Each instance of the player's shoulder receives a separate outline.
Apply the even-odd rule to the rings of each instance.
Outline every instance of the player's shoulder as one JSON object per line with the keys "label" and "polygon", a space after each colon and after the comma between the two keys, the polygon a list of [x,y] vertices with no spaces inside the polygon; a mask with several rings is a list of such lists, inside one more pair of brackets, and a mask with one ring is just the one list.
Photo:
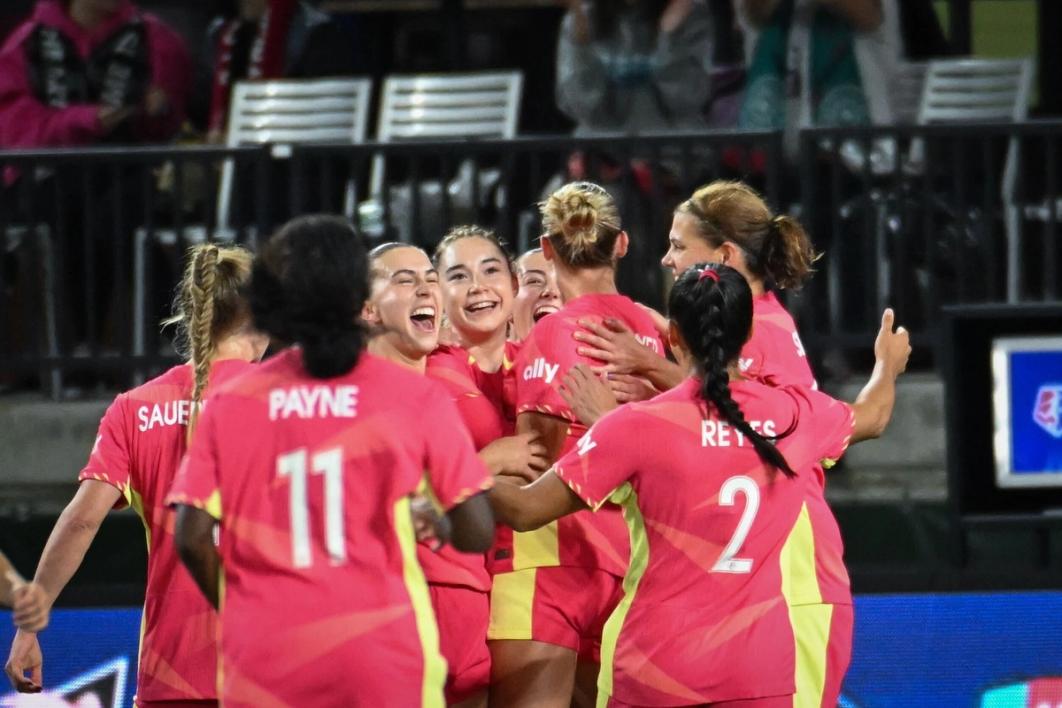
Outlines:
{"label": "player's shoulder", "polygon": [[793,386],[772,387],[753,379],[745,379],[731,383],[731,395],[742,409],[746,418],[761,418],[768,414],[777,419],[781,418],[791,420],[797,416],[801,398],[799,394],[801,387]]}
{"label": "player's shoulder", "polygon": [[442,367],[456,369],[466,369],[470,367],[472,363],[472,358],[469,352],[462,347],[455,345],[439,345],[427,358],[426,364],[429,369],[436,367]]}
{"label": "player's shoulder", "polygon": [[173,367],[159,375],[119,395],[116,399],[116,403],[120,400],[127,402],[145,402],[150,403],[177,400],[187,397],[190,393],[193,381],[193,374],[189,364],[181,364]]}
{"label": "player's shoulder", "polygon": [[773,291],[769,291],[760,296],[755,298],[753,311],[754,327],[761,326],[782,331],[788,335],[796,330],[795,320]]}

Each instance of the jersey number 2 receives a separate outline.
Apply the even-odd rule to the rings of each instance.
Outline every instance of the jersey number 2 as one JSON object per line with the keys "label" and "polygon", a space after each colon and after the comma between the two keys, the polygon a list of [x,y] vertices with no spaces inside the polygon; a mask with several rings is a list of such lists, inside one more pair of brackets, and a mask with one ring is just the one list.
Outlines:
{"label": "jersey number 2", "polygon": [[[303,448],[277,457],[277,475],[289,478],[289,495],[292,560],[295,568],[309,568],[313,563],[307,488],[307,450]],[[337,447],[314,454],[310,460],[313,474],[324,475],[325,546],[332,564],[339,565],[347,560],[345,541],[343,503],[343,464],[342,449]]]}
{"label": "jersey number 2", "polygon": [[749,558],[740,558],[736,557],[749,534],[760,503],[760,494],[758,485],[750,477],[739,475],[727,479],[720,489],[719,502],[720,506],[733,506],[736,501],[736,495],[740,492],[746,497],[746,504],[733,536],[712,568],[712,572],[737,573],[750,573],[754,561]]}

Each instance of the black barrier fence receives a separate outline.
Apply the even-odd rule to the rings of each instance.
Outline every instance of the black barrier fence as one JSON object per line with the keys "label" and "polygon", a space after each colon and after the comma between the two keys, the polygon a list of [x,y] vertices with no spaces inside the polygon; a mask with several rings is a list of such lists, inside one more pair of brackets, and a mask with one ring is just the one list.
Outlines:
{"label": "black barrier fence", "polygon": [[55,395],[83,377],[121,387],[175,360],[173,350],[157,324],[167,313],[185,247],[209,239],[254,245],[278,224],[295,214],[324,211],[346,214],[374,241],[401,240],[432,248],[450,225],[472,222],[492,226],[519,251],[535,245],[540,228],[535,203],[566,180],[583,178],[602,183],[615,195],[633,246],[620,271],[621,288],[641,301],[661,306],[668,280],[660,265],[673,208],[697,186],[718,178],[745,179],[762,191],[775,208],[798,214],[825,255],[811,287],[790,301],[813,353],[865,354],[883,306],[895,306],[932,365],[939,307],[950,303],[1047,301],[1059,299],[1060,248],[1057,223],[1062,217],[1057,151],[1062,123],[811,130],[803,132],[798,156],[786,156],[781,133],[718,133],[610,138],[524,137],[513,140],[414,142],[392,144],[98,149],[0,153],[4,184],[0,206],[0,387],[38,379]]}
{"label": "black barrier fence", "polygon": [[891,304],[924,346],[935,345],[940,308],[948,304],[990,302],[1009,303],[1058,301],[1062,260],[1058,222],[1062,217],[1062,185],[1059,181],[1058,165],[1062,123],[1032,122],[1020,124],[910,126],[900,128],[818,129],[802,132],[799,201],[801,217],[826,255],[803,311],[802,329],[814,347],[864,348],[883,307]]}

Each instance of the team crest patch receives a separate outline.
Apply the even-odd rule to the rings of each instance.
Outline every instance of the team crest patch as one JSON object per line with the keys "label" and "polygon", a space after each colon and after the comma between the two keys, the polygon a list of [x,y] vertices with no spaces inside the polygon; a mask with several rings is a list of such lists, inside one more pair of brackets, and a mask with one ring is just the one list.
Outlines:
{"label": "team crest patch", "polygon": [[1055,438],[1062,438],[1062,384],[1048,384],[1040,387],[1037,394],[1033,412],[1033,420],[1044,430]]}

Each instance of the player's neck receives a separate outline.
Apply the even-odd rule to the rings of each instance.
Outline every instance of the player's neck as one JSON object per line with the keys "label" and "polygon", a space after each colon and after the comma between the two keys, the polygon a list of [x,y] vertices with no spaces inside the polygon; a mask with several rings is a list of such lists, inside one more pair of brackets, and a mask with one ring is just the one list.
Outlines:
{"label": "player's neck", "polygon": [[411,356],[402,352],[390,342],[386,336],[377,336],[370,339],[367,348],[368,352],[373,355],[422,374],[426,372],[426,356]]}
{"label": "player's neck", "polygon": [[74,0],[70,3],[68,11],[71,19],[78,25],[86,30],[92,30],[99,26],[109,17],[111,13],[96,7],[90,2],[86,2]]}
{"label": "player's neck", "polygon": [[488,373],[496,372],[502,367],[507,339],[507,328],[503,327],[478,339],[467,338],[463,333],[458,333],[458,338],[461,345],[474,358],[479,369]]}
{"label": "player's neck", "polygon": [[577,270],[557,267],[558,288],[563,302],[568,302],[584,295],[593,294],[618,294],[615,282],[615,270],[608,266],[599,268],[581,269]]}

